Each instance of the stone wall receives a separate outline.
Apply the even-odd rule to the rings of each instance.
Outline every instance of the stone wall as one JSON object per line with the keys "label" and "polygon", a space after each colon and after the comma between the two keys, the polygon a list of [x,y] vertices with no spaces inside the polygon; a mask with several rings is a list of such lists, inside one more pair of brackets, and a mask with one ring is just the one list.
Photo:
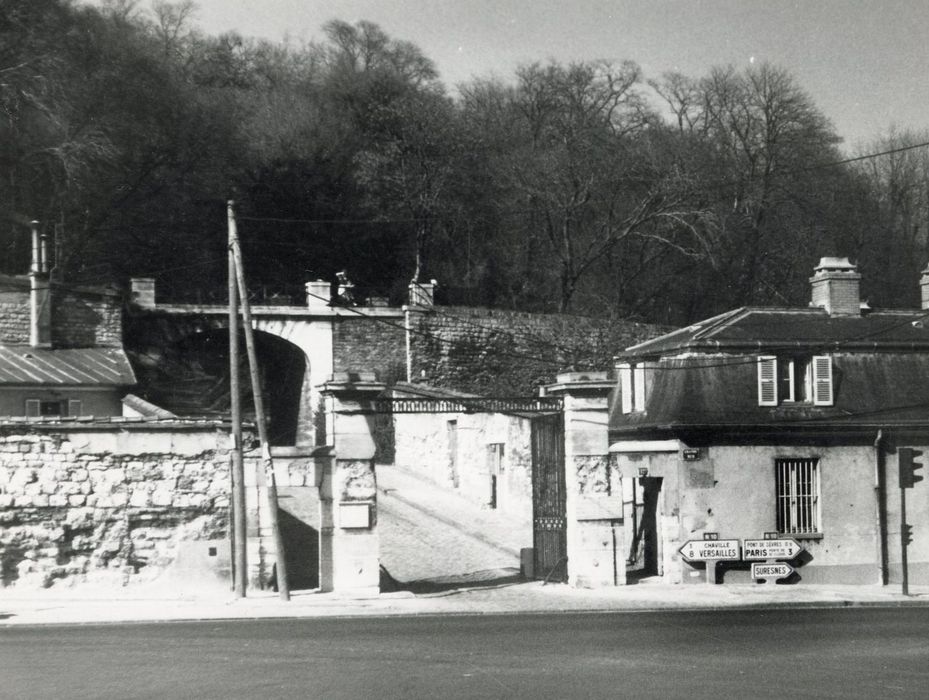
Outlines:
{"label": "stone wall", "polygon": [[465,307],[436,307],[425,312],[411,314],[412,379],[426,381],[431,385],[482,394],[505,395],[524,395],[534,393],[538,387],[553,382],[557,372],[567,370],[611,370],[615,354],[627,347],[668,332],[670,328],[647,324],[555,314],[539,314]]}
{"label": "stone wall", "polygon": [[118,293],[105,290],[70,290],[52,287],[52,334],[53,344],[57,347],[122,347],[122,301]]}
{"label": "stone wall", "polygon": [[[394,464],[414,472],[442,487],[451,490],[475,502],[528,520],[532,513],[531,456],[531,417],[527,415],[481,412],[455,413],[397,413],[389,417],[394,449],[391,460]],[[454,393],[401,384],[390,393],[395,398],[451,398]]]}
{"label": "stone wall", "polygon": [[29,292],[4,288],[0,292],[0,344],[28,344],[30,335]]}
{"label": "stone wall", "polygon": [[[227,536],[229,500],[228,437],[207,424],[178,426],[166,433],[166,427],[129,424],[96,430],[74,424],[44,425],[0,424],[0,572],[3,586],[31,587],[92,581],[121,584],[152,579],[172,565],[186,542],[224,540]],[[228,559],[227,553],[204,547],[202,555]]]}
{"label": "stone wall", "polygon": [[[54,284],[51,292],[52,306],[52,342],[55,347],[122,347],[122,301],[117,292],[101,289],[68,289]],[[6,284],[0,291],[0,343],[12,345],[28,345],[30,341],[30,297],[28,280],[17,278],[15,284]]]}
{"label": "stone wall", "polygon": [[399,316],[392,318],[370,317],[338,317],[333,322],[333,368],[335,372],[363,370],[376,373],[380,381],[389,384],[406,379],[406,343],[403,316]]}

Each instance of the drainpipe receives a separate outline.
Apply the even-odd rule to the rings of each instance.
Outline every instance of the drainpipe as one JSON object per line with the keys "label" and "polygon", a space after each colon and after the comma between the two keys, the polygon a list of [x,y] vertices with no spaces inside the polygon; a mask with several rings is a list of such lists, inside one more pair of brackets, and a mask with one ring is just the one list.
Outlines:
{"label": "drainpipe", "polygon": [[874,487],[876,506],[877,546],[877,558],[879,569],[879,583],[886,586],[888,582],[887,526],[886,487],[886,453],[884,449],[883,431],[879,430],[874,441],[875,457],[875,472]]}

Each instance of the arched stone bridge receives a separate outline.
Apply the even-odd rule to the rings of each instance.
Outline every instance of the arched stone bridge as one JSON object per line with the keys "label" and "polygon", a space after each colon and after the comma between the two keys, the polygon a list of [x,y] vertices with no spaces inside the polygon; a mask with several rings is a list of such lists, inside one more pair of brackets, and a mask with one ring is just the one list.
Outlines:
{"label": "arched stone bridge", "polygon": [[[326,433],[319,388],[335,372],[371,370],[388,383],[408,378],[408,316],[422,307],[337,307],[328,304],[329,284],[325,281],[308,283],[306,306],[253,305],[251,312],[271,427],[272,441],[276,444],[325,444]],[[228,308],[224,305],[178,304],[156,304],[153,280],[133,280],[133,305],[126,321],[126,347],[138,371],[142,391],[151,401],[177,413],[204,413],[228,411]]]}

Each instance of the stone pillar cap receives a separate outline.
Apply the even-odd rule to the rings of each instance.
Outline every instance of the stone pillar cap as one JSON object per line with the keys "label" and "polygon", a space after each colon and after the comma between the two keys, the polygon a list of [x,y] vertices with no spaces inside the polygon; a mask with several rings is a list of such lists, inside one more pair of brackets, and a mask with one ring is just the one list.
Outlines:
{"label": "stone pillar cap", "polygon": [[611,390],[615,383],[609,376],[608,371],[572,371],[560,373],[556,376],[556,383],[544,386],[546,395],[584,391],[602,392]]}
{"label": "stone pillar cap", "polygon": [[386,384],[377,381],[376,373],[372,372],[345,371],[333,373],[322,386],[322,392],[329,394],[345,392],[354,393],[380,393],[386,389]]}

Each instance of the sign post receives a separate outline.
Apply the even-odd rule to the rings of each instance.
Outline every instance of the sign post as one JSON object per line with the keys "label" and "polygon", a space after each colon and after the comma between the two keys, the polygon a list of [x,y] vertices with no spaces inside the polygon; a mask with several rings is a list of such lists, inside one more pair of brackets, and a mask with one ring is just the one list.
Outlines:
{"label": "sign post", "polygon": [[[717,584],[717,565],[719,561],[736,561],[740,559],[740,541],[736,539],[731,540],[709,539],[702,540],[688,540],[678,550],[684,560],[688,563],[702,561],[706,563],[706,583],[711,584]],[[712,537],[715,533],[706,533]]]}
{"label": "sign post", "polygon": [[764,539],[747,539],[743,541],[743,560],[762,563],[751,563],[751,578],[755,580],[762,579],[767,582],[772,582],[787,578],[793,574],[795,569],[785,562],[777,560],[792,560],[803,551],[803,547],[793,538],[773,537],[767,532]]}
{"label": "sign post", "polygon": [[769,561],[764,563],[754,562],[751,565],[751,578],[754,580],[763,579],[767,582],[780,580],[788,577],[794,573],[795,569],[785,562],[779,562]]}

